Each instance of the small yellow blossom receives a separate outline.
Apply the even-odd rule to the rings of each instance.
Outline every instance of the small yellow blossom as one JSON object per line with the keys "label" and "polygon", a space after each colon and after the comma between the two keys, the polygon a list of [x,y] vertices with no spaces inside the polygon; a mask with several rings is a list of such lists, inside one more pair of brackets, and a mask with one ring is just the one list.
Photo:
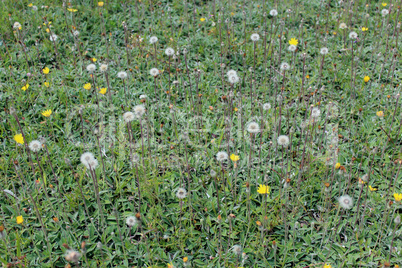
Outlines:
{"label": "small yellow blossom", "polygon": [[395,193],[393,194],[395,195],[393,195],[396,201],[401,201],[402,199],[402,192],[401,194]]}
{"label": "small yellow blossom", "polygon": [[324,268],[331,268],[333,267],[329,264],[325,263],[323,267]]}
{"label": "small yellow blossom", "polygon": [[27,5],[29,6],[27,7],[32,7],[34,5],[31,3]]}
{"label": "small yellow blossom", "polygon": [[27,84],[21,88],[24,92],[25,91],[29,88],[29,84]]}
{"label": "small yellow blossom", "polygon": [[293,45],[297,46],[298,44],[298,40],[294,38],[291,38],[291,40],[289,40],[289,44],[292,45]]}
{"label": "small yellow blossom", "polygon": [[44,111],[41,113],[41,114],[46,117],[49,117],[52,113],[53,112],[49,109]]}
{"label": "small yellow blossom", "polygon": [[340,168],[341,164],[340,163],[336,163],[335,168],[338,169]]}
{"label": "small yellow blossom", "polygon": [[44,82],[44,86],[47,87],[51,86],[50,85],[50,83],[48,82]]}
{"label": "small yellow blossom", "polygon": [[92,58],[92,61],[95,62],[98,60],[96,58]]}
{"label": "small yellow blossom", "polygon": [[382,3],[382,6],[385,6],[383,7],[387,6],[387,3]]}
{"label": "small yellow blossom", "polygon": [[183,260],[183,262],[186,262],[184,263],[188,262],[188,257],[184,257]]}
{"label": "small yellow blossom", "polygon": [[234,16],[235,15],[234,12],[229,13],[232,15],[230,16]]}
{"label": "small yellow blossom", "polygon": [[203,22],[207,19],[204,18],[200,18],[200,21]]}
{"label": "small yellow blossom", "polygon": [[368,83],[367,82],[371,79],[370,78],[369,76],[365,76],[364,78],[364,82]]}
{"label": "small yellow blossom", "polygon": [[101,7],[103,7],[104,3],[105,2],[98,2],[98,6]]}
{"label": "small yellow blossom", "polygon": [[375,113],[377,114],[376,115],[379,117],[383,117],[384,115],[383,111],[379,111]]}
{"label": "small yellow blossom", "polygon": [[48,27],[46,30],[47,33],[50,33],[50,29]]}
{"label": "small yellow blossom", "polygon": [[70,8],[66,9],[71,12],[76,12],[79,10],[76,9]]}
{"label": "small yellow blossom", "polygon": [[269,186],[260,184],[258,188],[257,192],[261,194],[269,194],[270,192],[270,188]]}
{"label": "small yellow blossom", "polygon": [[43,69],[42,70],[44,74],[48,74],[50,70],[48,67],[46,67]]}
{"label": "small yellow blossom", "polygon": [[236,108],[235,106],[234,111],[237,112],[238,110],[237,106]]}
{"label": "small yellow blossom", "polygon": [[232,154],[231,153],[230,158],[233,162],[237,162],[240,158],[238,155]]}
{"label": "small yellow blossom", "polygon": [[100,94],[104,95],[106,93],[107,89],[108,88],[101,88],[99,92]]}
{"label": "small yellow blossom", "polygon": [[364,184],[367,183],[360,178],[358,178],[360,184]]}
{"label": "small yellow blossom", "polygon": [[91,84],[90,83],[86,83],[83,87],[84,87],[84,89],[90,90],[91,88]]}
{"label": "small yellow blossom", "polygon": [[19,144],[24,144],[24,139],[22,135],[23,134],[17,134],[14,136],[14,140]]}
{"label": "small yellow blossom", "polygon": [[174,268],[174,266],[172,264],[168,263],[167,266],[167,268]]}
{"label": "small yellow blossom", "polygon": [[363,32],[368,31],[368,28],[366,27],[362,27],[362,31],[365,31]]}
{"label": "small yellow blossom", "polygon": [[379,190],[377,188],[373,188],[370,184],[369,187],[370,191],[374,191]]}
{"label": "small yellow blossom", "polygon": [[19,215],[21,216],[17,216],[16,219],[17,224],[22,224],[24,220],[23,217],[24,216]]}

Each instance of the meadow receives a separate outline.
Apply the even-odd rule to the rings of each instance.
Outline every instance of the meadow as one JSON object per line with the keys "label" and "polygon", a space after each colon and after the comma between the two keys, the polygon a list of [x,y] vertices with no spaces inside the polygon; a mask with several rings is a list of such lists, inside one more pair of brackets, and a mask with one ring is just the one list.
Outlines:
{"label": "meadow", "polygon": [[103,1],[77,0],[2,0],[0,5],[0,261],[3,267],[299,267],[399,267],[402,263],[401,217],[402,205],[401,74],[401,1],[288,0],[284,1],[209,0],[109,0]]}

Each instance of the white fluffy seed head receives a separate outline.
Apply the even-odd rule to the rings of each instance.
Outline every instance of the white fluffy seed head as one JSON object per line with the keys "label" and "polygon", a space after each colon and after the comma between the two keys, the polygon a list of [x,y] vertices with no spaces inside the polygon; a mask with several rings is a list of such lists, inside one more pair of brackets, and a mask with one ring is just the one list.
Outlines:
{"label": "white fluffy seed head", "polygon": [[290,69],[290,65],[286,62],[282,62],[280,66],[280,69],[283,70],[289,70]]}
{"label": "white fluffy seed head", "polygon": [[353,31],[349,33],[349,38],[354,39],[356,39],[358,36],[359,35],[355,32]]}
{"label": "white fluffy seed head", "polygon": [[141,99],[146,99],[147,97],[147,95],[143,94],[138,97]]}
{"label": "white fluffy seed head", "polygon": [[96,69],[96,65],[94,64],[89,64],[86,68],[88,72],[93,73]]}
{"label": "white fluffy seed head", "polygon": [[298,46],[293,45],[289,45],[288,50],[288,51],[292,52],[296,51],[297,47]]}
{"label": "white fluffy seed head", "polygon": [[176,193],[176,197],[179,199],[183,199],[186,198],[187,194],[187,193],[186,189],[182,188],[179,188]]}
{"label": "white fluffy seed head", "polygon": [[155,77],[159,75],[159,70],[156,68],[152,68],[150,71],[150,75]]}
{"label": "white fluffy seed head", "polygon": [[387,16],[389,14],[389,10],[387,9],[383,9],[381,12],[382,16]]}
{"label": "white fluffy seed head", "polygon": [[267,110],[266,111],[270,109],[271,109],[271,104],[270,103],[266,103],[264,104],[263,105],[263,110]]}
{"label": "white fluffy seed head", "polygon": [[134,107],[134,112],[137,117],[137,118],[141,118],[145,113],[145,111],[146,111],[144,106],[142,105],[138,105]]}
{"label": "white fluffy seed head", "polygon": [[319,117],[321,112],[320,111],[319,109],[315,107],[315,108],[312,109],[311,114],[312,117],[317,118]]}
{"label": "white fluffy seed head", "polygon": [[122,72],[118,72],[117,77],[118,75],[118,78],[122,79],[126,79],[127,77],[127,73],[124,71],[120,71]]}
{"label": "white fluffy seed head", "polygon": [[235,75],[237,76],[237,72],[234,70],[230,70],[227,72],[227,76],[229,77]]}
{"label": "white fluffy seed head", "polygon": [[259,132],[260,130],[259,124],[255,122],[252,122],[248,124],[247,129],[248,132],[254,134]]}
{"label": "white fluffy seed head", "polygon": [[260,37],[259,34],[255,33],[250,36],[252,37],[250,37],[253,42],[259,41]]}
{"label": "white fluffy seed head", "polygon": [[96,168],[98,165],[99,164],[97,159],[91,159],[93,160],[89,161],[88,166],[88,168],[93,170],[96,169]]}
{"label": "white fluffy seed head", "polygon": [[328,48],[324,47],[320,49],[320,53],[323,55],[329,54],[327,53],[329,52]]}
{"label": "white fluffy seed head", "polygon": [[128,123],[134,120],[135,118],[135,116],[133,112],[125,112],[123,115],[123,120],[127,123]]}
{"label": "white fluffy seed head", "polygon": [[86,167],[89,168],[89,163],[94,159],[95,159],[93,154],[89,152],[86,152],[82,154],[80,158],[81,163]]}
{"label": "white fluffy seed head", "polygon": [[49,38],[51,42],[52,41],[53,42],[57,40],[58,36],[56,34],[52,34]]}
{"label": "white fluffy seed head", "polygon": [[78,252],[74,250],[68,250],[66,253],[65,258],[68,262],[75,263],[77,263],[79,260],[81,256],[82,255]]}
{"label": "white fluffy seed head", "polygon": [[240,79],[237,75],[232,75],[228,77],[228,81],[232,84],[238,83]]}
{"label": "white fluffy seed head", "polygon": [[273,9],[268,13],[272,16],[277,16],[278,14],[277,10],[275,9]]}
{"label": "white fluffy seed head", "polygon": [[241,255],[242,253],[242,247],[239,245],[234,245],[232,249],[233,252],[237,255]]}
{"label": "white fluffy seed head", "polygon": [[222,151],[218,152],[216,156],[217,160],[221,162],[227,160],[228,158],[228,154],[226,152]]}
{"label": "white fluffy seed head", "polygon": [[285,135],[280,135],[277,139],[278,144],[281,146],[287,147],[289,144],[289,137]]}
{"label": "white fluffy seed head", "polygon": [[344,22],[340,23],[339,28],[342,29],[346,29],[347,27],[346,23],[342,23]]}
{"label": "white fluffy seed head", "polygon": [[153,44],[157,42],[158,40],[159,39],[155,36],[152,36],[149,41],[151,45],[152,44]]}
{"label": "white fluffy seed head", "polygon": [[102,72],[106,72],[108,68],[108,65],[106,64],[101,64],[100,67],[100,71]]}
{"label": "white fluffy seed head", "polygon": [[349,195],[346,195],[342,196],[338,198],[339,204],[341,207],[348,210],[352,208],[353,206],[353,200]]}
{"label": "white fluffy seed head", "polygon": [[173,48],[168,47],[167,49],[166,47],[165,54],[168,56],[173,56],[175,52]]}
{"label": "white fluffy seed head", "polygon": [[38,140],[33,140],[35,141],[31,141],[29,144],[29,147],[31,151],[36,152],[40,151],[40,150],[42,147],[42,143]]}
{"label": "white fluffy seed head", "polygon": [[13,25],[13,28],[16,30],[20,28],[21,27],[22,27],[20,23],[19,22],[15,22]]}
{"label": "white fluffy seed head", "polygon": [[135,226],[138,222],[137,218],[134,216],[130,216],[126,218],[126,222],[127,226],[131,227]]}

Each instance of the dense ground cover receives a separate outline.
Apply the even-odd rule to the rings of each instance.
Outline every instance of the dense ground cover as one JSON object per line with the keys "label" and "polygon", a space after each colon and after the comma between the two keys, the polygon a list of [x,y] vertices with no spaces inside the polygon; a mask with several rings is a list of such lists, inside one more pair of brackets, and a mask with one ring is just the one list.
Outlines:
{"label": "dense ground cover", "polygon": [[0,2],[1,33],[0,46],[0,169],[0,261],[4,267],[348,267],[397,267],[402,262],[401,247],[401,130],[400,2],[354,1],[151,1],[5,1]]}

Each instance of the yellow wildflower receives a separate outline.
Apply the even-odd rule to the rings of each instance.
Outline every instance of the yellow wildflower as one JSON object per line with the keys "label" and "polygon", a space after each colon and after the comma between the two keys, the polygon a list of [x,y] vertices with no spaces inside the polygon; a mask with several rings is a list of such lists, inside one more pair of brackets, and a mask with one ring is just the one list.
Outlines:
{"label": "yellow wildflower", "polygon": [[84,86],[84,89],[90,90],[91,88],[91,84],[90,83],[86,83]]}
{"label": "yellow wildflower", "polygon": [[340,168],[341,164],[340,163],[336,163],[335,168],[338,169]]}
{"label": "yellow wildflower", "polygon": [[383,7],[387,6],[387,3],[382,3],[382,6],[385,6]]}
{"label": "yellow wildflower", "polygon": [[167,268],[174,268],[174,266],[172,264],[168,263],[167,266]]}
{"label": "yellow wildflower", "polygon": [[369,187],[370,191],[376,191],[377,189],[378,188],[373,188],[370,184]]}
{"label": "yellow wildflower", "polygon": [[48,67],[46,67],[43,69],[42,70],[44,74],[48,74],[50,70]]}
{"label": "yellow wildflower", "polygon": [[377,114],[376,115],[380,117],[383,117],[384,115],[383,111],[379,111],[375,113]]}
{"label": "yellow wildflower", "polygon": [[49,109],[44,111],[41,113],[41,114],[46,117],[49,117],[52,113],[53,112]]}
{"label": "yellow wildflower", "polygon": [[76,12],[79,10],[76,9],[70,8],[66,9],[71,12]]}
{"label": "yellow wildflower", "polygon": [[19,144],[24,144],[24,139],[22,135],[23,134],[17,134],[14,136],[14,140]]}
{"label": "yellow wildflower", "polygon": [[366,27],[362,27],[362,31],[368,31],[368,28]]}
{"label": "yellow wildflower", "polygon": [[184,264],[185,263],[188,261],[188,257],[184,257],[183,260]]}
{"label": "yellow wildflower", "polygon": [[203,22],[207,19],[204,18],[200,18],[200,21]]}
{"label": "yellow wildflower", "polygon": [[47,87],[51,86],[50,85],[50,83],[48,82],[44,82],[44,86]]}
{"label": "yellow wildflower", "polygon": [[234,111],[237,112],[238,110],[237,106],[236,108],[235,106]]}
{"label": "yellow wildflower", "polygon": [[369,76],[365,76],[364,78],[364,82],[368,83],[367,82],[371,79],[370,78]]}
{"label": "yellow wildflower", "polygon": [[21,88],[24,92],[25,91],[29,88],[29,84],[27,84]]}
{"label": "yellow wildflower", "polygon": [[98,6],[101,7],[103,7],[104,3],[105,2],[98,2]]}
{"label": "yellow wildflower", "polygon": [[240,158],[238,155],[232,154],[231,153],[230,158],[233,162],[237,162]]}
{"label": "yellow wildflower", "polygon": [[394,192],[394,197],[396,201],[401,201],[402,199],[402,192],[401,194],[395,193]]}
{"label": "yellow wildflower", "polygon": [[31,3],[27,5],[29,6],[27,7],[32,7],[34,5]]}
{"label": "yellow wildflower", "polygon": [[24,216],[19,215],[21,216],[17,216],[16,218],[17,224],[22,224],[24,220],[23,217]]}
{"label": "yellow wildflower", "polygon": [[298,40],[294,38],[291,38],[291,40],[289,40],[289,44],[292,45],[293,45],[297,46],[298,44]]}
{"label": "yellow wildflower", "polygon": [[257,192],[261,194],[269,194],[270,192],[270,187],[266,185],[262,185],[260,184],[258,189]]}
{"label": "yellow wildflower", "polygon": [[106,93],[107,89],[108,88],[101,88],[99,92],[100,94],[104,95]]}
{"label": "yellow wildflower", "polygon": [[98,60],[96,58],[92,58],[92,61],[95,62]]}
{"label": "yellow wildflower", "polygon": [[331,268],[333,267],[329,264],[325,263],[323,267],[324,268]]}
{"label": "yellow wildflower", "polygon": [[48,27],[46,30],[47,33],[50,33],[50,29]]}

